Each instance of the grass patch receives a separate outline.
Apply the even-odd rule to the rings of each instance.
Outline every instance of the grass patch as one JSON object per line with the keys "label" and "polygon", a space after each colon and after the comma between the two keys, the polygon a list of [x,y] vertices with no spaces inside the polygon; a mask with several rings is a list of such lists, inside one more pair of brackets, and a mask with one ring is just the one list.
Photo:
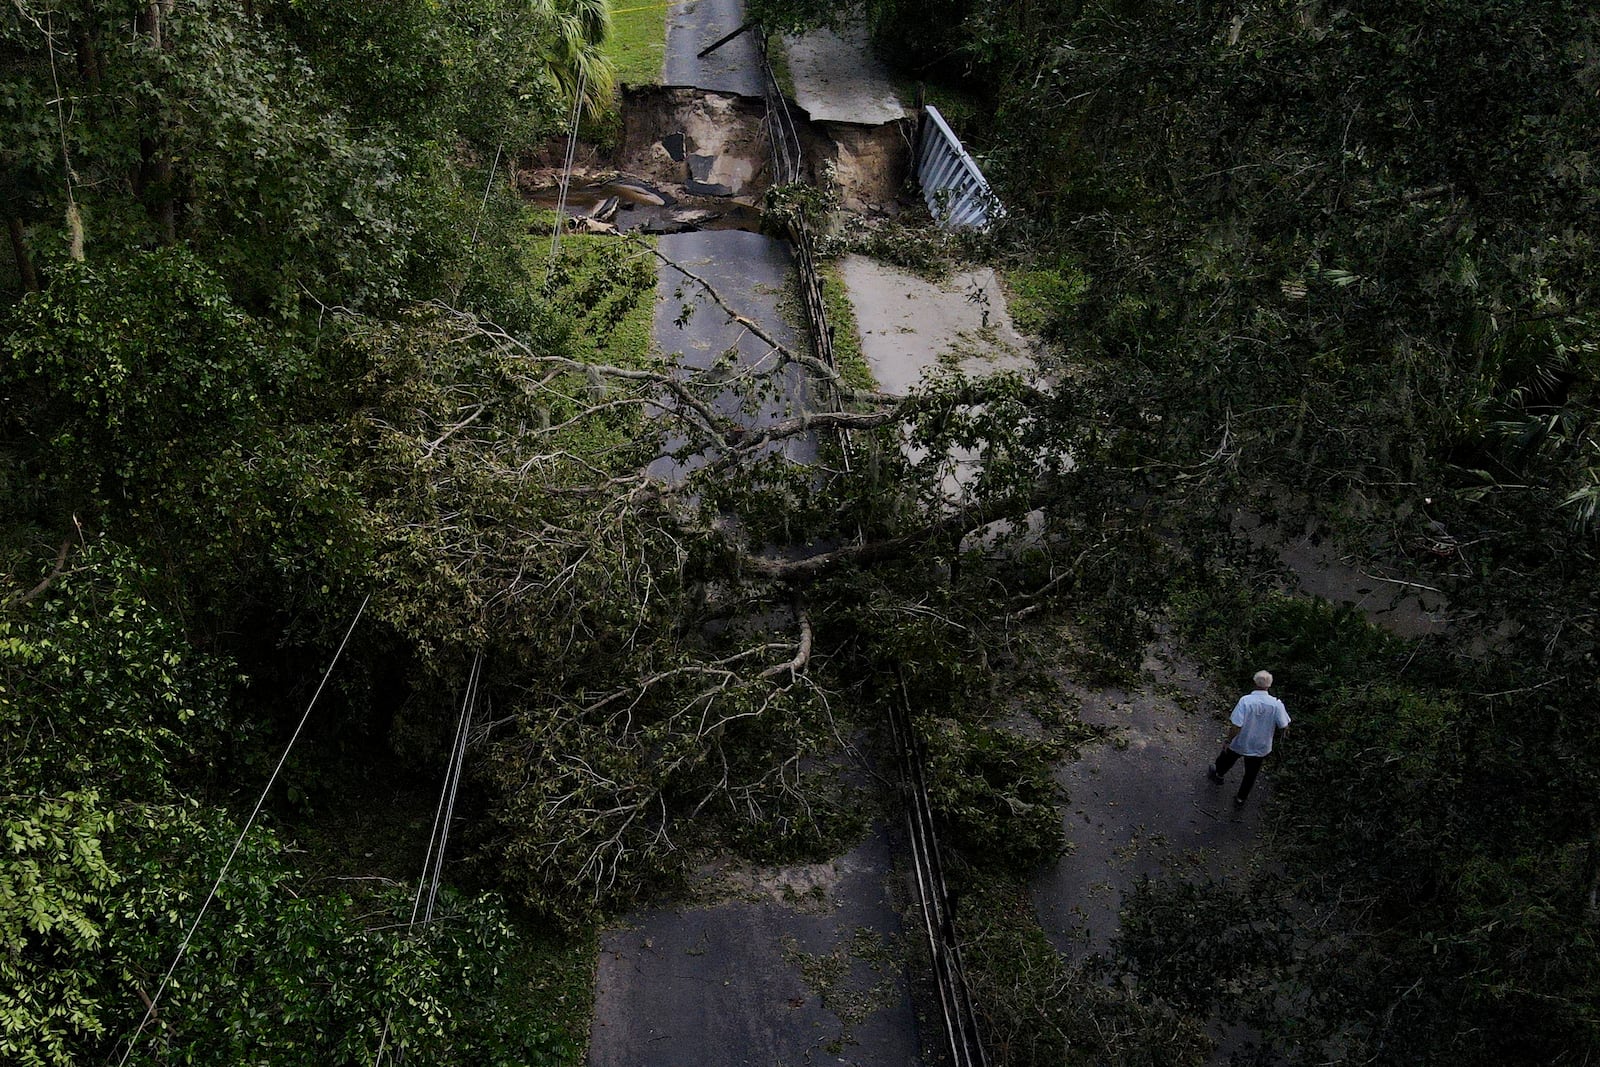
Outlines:
{"label": "grass patch", "polygon": [[663,82],[667,12],[671,5],[683,0],[621,0],[621,4],[613,9],[611,33],[603,46],[603,53],[614,69],[617,88],[598,115],[584,118],[580,125],[579,138],[592,143],[605,152],[613,151],[620,144],[622,133],[622,100],[624,88],[659,85]]}
{"label": "grass patch", "polygon": [[823,294],[828,321],[833,331],[834,352],[838,369],[846,384],[855,389],[872,390],[878,386],[864,357],[859,329],[844,281],[833,264],[821,267]]}
{"label": "grass patch", "polygon": [[547,296],[573,334],[584,359],[637,368],[646,366],[650,359],[657,273],[654,259],[634,243],[599,235],[571,234],[563,236],[554,266],[550,265],[548,225],[541,225],[525,245],[525,263],[530,282],[537,287],[549,276]]}
{"label": "grass patch", "polygon": [[1002,275],[1013,323],[1023,333],[1043,337],[1059,336],[1063,331],[1063,323],[1087,292],[1090,280],[1088,275],[1072,267],[1057,269],[1006,270]]}
{"label": "grass patch", "polygon": [[663,81],[667,13],[670,5],[660,0],[623,0],[612,12],[612,31],[604,47],[605,54],[615,67],[617,84],[632,86],[657,85]]}
{"label": "grass patch", "polygon": [[[549,223],[536,226],[521,248],[528,287],[541,295],[533,331],[582,361],[639,369],[651,367],[655,359],[652,335],[657,274],[655,259],[635,242],[607,236],[570,234],[563,237],[553,264],[549,252]],[[644,413],[635,405],[579,417],[593,393],[622,387],[574,374],[566,376],[567,399],[551,396],[547,410],[550,424],[568,424],[558,437],[563,447],[598,464],[603,456],[623,470],[648,462],[654,456],[641,456],[637,450],[648,435],[641,436]]]}
{"label": "grass patch", "polygon": [[781,92],[792,101],[796,98],[796,88],[792,70],[782,36],[778,34],[770,34],[767,39],[767,50],[768,60],[773,72],[774,78]]}

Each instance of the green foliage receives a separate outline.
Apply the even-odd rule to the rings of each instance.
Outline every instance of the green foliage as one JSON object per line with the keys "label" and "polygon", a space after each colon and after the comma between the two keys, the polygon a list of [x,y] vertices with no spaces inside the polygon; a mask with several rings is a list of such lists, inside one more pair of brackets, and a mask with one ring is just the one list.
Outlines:
{"label": "green foliage", "polygon": [[993,1062],[1008,1067],[1028,1067],[1065,1064],[1091,1064],[1127,1067],[1194,1067],[1210,1061],[1211,1042],[1201,1026],[1168,1004],[1119,982],[1109,982],[1097,965],[1072,965],[1047,939],[1039,927],[1025,879],[1003,876],[978,867],[959,871],[961,903],[957,918],[967,976]]}
{"label": "green foliage", "polygon": [[1249,891],[1176,878],[1159,881],[1142,879],[1124,899],[1121,916],[1118,963],[1138,980],[1141,989],[1201,1018],[1262,981],[1263,975],[1274,972],[1292,948],[1287,919],[1273,904],[1270,891],[1256,886]]}
{"label": "green foliage", "polygon": [[1059,336],[1061,319],[1071,315],[1074,307],[1089,287],[1090,279],[1080,271],[1070,267],[1051,270],[1041,269],[1013,271],[1006,275],[1009,300],[1008,309],[1017,328],[1025,333],[1043,337]]}
{"label": "green foliage", "polygon": [[[682,872],[682,844],[709,839],[766,861],[822,855],[859,828],[859,814],[848,815],[851,798],[828,773],[806,767],[835,743],[827,708],[807,678],[774,688],[752,670],[727,671],[728,647],[628,648],[629,632],[618,619],[604,637],[610,664],[645,652],[655,673],[637,695],[625,682],[608,694],[599,687],[617,684],[617,675],[572,663],[563,676],[547,676],[523,692],[513,728],[497,741],[485,778],[493,794],[501,877],[529,906],[570,919],[613,904],[654,881],[669,880]],[[543,701],[558,701],[558,714],[545,713]],[[676,593],[665,585],[657,594],[664,602]]]}
{"label": "green foliage", "polygon": [[604,46],[612,34],[611,0],[539,0],[535,7],[550,18],[553,32],[547,36],[544,57],[546,71],[557,86],[562,98],[570,108],[573,101],[582,99],[582,115],[591,120],[597,119],[615,96],[616,71]]}
{"label": "green foliage", "polygon": [[166,248],[105,265],[63,264],[49,290],[17,308],[0,357],[0,380],[18,401],[3,426],[18,493],[45,528],[66,529],[70,516],[130,536],[161,534],[167,565],[183,569],[186,584],[260,597],[287,596],[315,600],[354,581],[365,567],[372,542],[341,459],[335,428],[305,419],[330,399],[326,369],[237,308],[216,277],[185,251]]}
{"label": "green foliage", "polygon": [[[385,730],[428,736],[459,647],[483,641],[482,601],[471,599],[475,545],[448,537],[458,522],[532,525],[527,475],[472,464],[540,419],[521,368],[480,346],[443,344],[437,315],[405,316],[396,307],[434,297],[502,310],[551,346],[582,344],[532,285],[508,235],[523,223],[503,185],[483,173],[500,145],[509,157],[542,134],[554,105],[555,14],[484,0],[360,9],[310,3],[139,5],[43,2],[0,14],[3,196],[23,235],[16,263],[35,266],[41,291],[0,308],[0,541],[8,567],[39,577],[33,545],[72,533],[59,571],[26,597],[8,589],[0,620],[0,743],[8,852],[0,898],[1,1059],[25,1063],[97,1062],[121,1050],[238,830],[220,807],[245,771],[276,758],[274,725],[303,708],[302,680],[327,659],[358,591],[392,581],[375,599],[291,771],[320,764],[327,751],[386,744]],[[258,829],[248,839],[131,1062],[371,1063],[387,1018],[390,1048],[418,1062],[573,1063],[587,1000],[569,948],[530,955],[498,903],[444,893],[442,919],[408,933],[411,894],[403,887],[350,897],[298,875],[289,851]],[[617,351],[639,342],[637,300],[601,342]],[[465,416],[481,423],[472,458],[454,449]],[[540,960],[565,976],[553,988]]]}
{"label": "green foliage", "polygon": [[495,0],[449,0],[443,4],[417,0],[374,6],[276,0],[260,10],[265,24],[280,29],[305,53],[328,90],[351,108],[353,118],[361,125],[379,124],[396,130],[459,131],[480,151],[535,142],[546,115],[555,109],[554,86],[540,54],[554,34],[552,13],[536,5]]}
{"label": "green foliage", "polygon": [[[335,5],[272,3],[253,18],[240,7],[208,2],[156,10],[154,28],[130,35],[117,5],[48,3],[8,13],[0,28],[0,47],[20,76],[0,104],[0,122],[20,134],[5,158],[18,183],[16,204],[46,274],[66,251],[70,196],[91,256],[114,257],[122,251],[183,239],[224,278],[232,296],[251,307],[293,316],[307,294],[352,307],[433,294],[468,252],[466,237],[473,229],[460,185],[458,143],[466,139],[483,153],[536,140],[555,105],[540,51],[551,38],[553,22],[531,17],[526,7],[486,0],[363,8]],[[47,20],[60,56],[53,69],[44,45]],[[66,98],[59,115],[51,104],[59,90]],[[73,182],[66,181],[62,152],[71,163]]]}
{"label": "green foliage", "polygon": [[0,614],[0,736],[3,740],[6,788],[62,796],[88,782],[121,799],[165,798],[170,782],[179,777],[201,778],[219,749],[220,712],[230,693],[227,663],[190,651],[179,627],[147,598],[156,578],[114,546],[98,543],[74,556],[72,568],[32,610]]}
{"label": "green foliage", "polygon": [[910,220],[869,220],[854,215],[844,219],[840,232],[821,243],[820,251],[827,255],[851,252],[884,261],[934,281],[945,277],[957,263],[973,258],[976,244],[982,239],[971,232],[946,230],[918,221],[914,215]]}
{"label": "green foliage", "polygon": [[[518,1002],[522,989],[505,970],[518,945],[505,913],[491,900],[465,901],[446,896],[440,920],[414,932],[405,928],[412,896],[401,887],[359,901],[343,895],[296,895],[281,845],[259,833],[247,840],[159,1005],[160,1018],[137,1038],[131,1062],[245,1062],[264,1057],[281,1064],[369,1063],[387,1023],[389,1049],[432,1062],[458,1059],[506,1065],[569,1063],[572,1051],[563,1038],[537,1028]],[[0,1045],[13,1063],[63,1065],[114,1053],[134,1039],[138,1001],[126,995],[130,986],[150,996],[233,842],[233,823],[183,806],[124,806],[115,817],[98,806],[95,794],[71,795],[7,809],[5,825],[11,853],[0,893],[0,926],[8,933],[0,976],[9,1006],[0,1021]]]}
{"label": "green foliage", "polygon": [[[1338,995],[1300,1018],[1303,1034],[1357,1034],[1387,1062],[1438,1062],[1444,1056],[1473,1062],[1543,1062],[1595,1041],[1600,1023],[1583,993],[1600,980],[1588,893],[1594,878],[1594,842],[1583,821],[1590,785],[1585,739],[1561,740],[1553,709],[1536,698],[1514,709],[1485,694],[1486,683],[1524,677],[1495,660],[1458,666],[1433,650],[1406,645],[1367,623],[1347,607],[1243,592],[1206,598],[1187,616],[1214,662],[1232,665],[1231,674],[1269,663],[1295,718],[1297,738],[1285,743],[1278,770],[1280,850],[1312,900],[1362,899],[1357,926],[1362,936],[1315,950],[1341,978],[1305,976],[1307,988],[1325,980]],[[1524,732],[1531,722],[1544,736],[1533,746]],[[1271,901],[1253,901],[1244,910],[1275,908]],[[1464,1026],[1470,1017],[1493,1025]]]}
{"label": "green foliage", "polygon": [[551,339],[587,359],[630,368],[644,368],[649,362],[657,275],[656,262],[648,249],[654,245],[626,243],[600,236],[565,235],[555,264],[550,264],[543,239],[530,240],[528,250],[529,275],[544,278],[540,291],[546,301],[543,313],[555,334]]}
{"label": "green foliage", "polygon": [[[5,861],[0,868],[0,1044],[9,1063],[62,1065],[105,1058],[129,1039],[139,1011],[130,989],[151,997],[239,830],[231,817],[186,797],[188,787],[205,784],[218,733],[252,731],[226,717],[226,665],[190,650],[180,628],[149,599],[150,575],[112,545],[98,544],[76,555],[70,569],[32,603],[0,615],[0,740],[6,754],[0,801]],[[493,899],[459,900],[447,890],[440,920],[412,932],[412,892],[401,885],[357,899],[302,882],[274,836],[256,830],[245,842],[131,1062],[239,1062],[265,1055],[275,1063],[369,1063],[387,1019],[390,1045],[421,1059],[513,1064],[572,1062],[572,1044],[522,1002],[533,978],[507,965],[521,951],[507,915]]]}
{"label": "green foliage", "polygon": [[[1592,895],[1600,865],[1600,750],[1594,742],[1597,547],[1589,521],[1594,487],[1597,184],[1587,161],[1600,112],[1592,56],[1600,31],[1594,6],[1565,0],[1328,5],[885,3],[863,7],[908,69],[938,68],[979,91],[987,106],[985,170],[1010,211],[1007,237],[1024,251],[1019,310],[1060,346],[1055,394],[1031,410],[1050,429],[1028,439],[1034,455],[1066,450],[1075,459],[1046,510],[1067,573],[1059,587],[1117,660],[1135,662],[1150,609],[1186,575],[1212,583],[1263,568],[1227,543],[1242,508],[1294,538],[1308,512],[1333,521],[1360,563],[1379,556],[1397,574],[1444,590],[1453,631],[1420,647],[1399,644],[1331,608],[1208,588],[1203,659],[1234,677],[1266,664],[1278,674],[1301,735],[1281,752],[1279,852],[1317,902],[1344,901],[1357,942],[1324,948],[1340,966],[1317,972],[1331,993],[1296,1010],[1330,1042],[1304,1052],[1394,1062],[1578,1062],[1596,1042]],[[775,21],[815,18],[823,4],[773,3]]]}
{"label": "green foliage", "polygon": [[114,828],[114,817],[99,806],[99,795],[92,792],[29,800],[14,796],[4,797],[0,811],[5,843],[5,862],[0,865],[0,988],[6,991],[6,1007],[0,1010],[0,1051],[12,1062],[34,1065],[71,1063],[76,1038],[103,1032],[97,999],[83,987],[83,973],[67,964],[93,955],[103,945],[106,915],[102,899],[122,880],[103,858],[102,839]]}
{"label": "green foliage", "polygon": [[1062,847],[1060,818],[1055,804],[1064,797],[1053,776],[1055,763],[1062,753],[1059,746],[988,724],[968,725],[956,721],[918,717],[919,735],[925,744],[930,803],[945,826],[949,843],[1006,871],[1022,875],[1059,856]]}

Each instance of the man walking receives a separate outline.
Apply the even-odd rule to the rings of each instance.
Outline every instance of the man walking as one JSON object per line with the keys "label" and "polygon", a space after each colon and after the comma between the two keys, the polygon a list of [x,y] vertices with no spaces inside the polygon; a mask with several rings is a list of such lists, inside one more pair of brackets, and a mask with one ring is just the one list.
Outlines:
{"label": "man walking", "polygon": [[1221,784],[1227,772],[1237,760],[1242,758],[1245,764],[1242,781],[1234,801],[1235,808],[1242,806],[1250,793],[1265,758],[1272,750],[1275,735],[1280,729],[1286,733],[1291,721],[1282,702],[1268,692],[1273,683],[1273,676],[1263,669],[1254,675],[1255,691],[1240,698],[1232,712],[1228,740],[1214,764],[1208,767],[1207,774],[1212,783]]}

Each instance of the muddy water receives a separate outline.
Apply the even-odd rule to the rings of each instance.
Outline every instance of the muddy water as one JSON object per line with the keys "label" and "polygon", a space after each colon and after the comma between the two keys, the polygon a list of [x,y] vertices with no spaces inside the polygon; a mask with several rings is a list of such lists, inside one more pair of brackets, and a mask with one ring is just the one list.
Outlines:
{"label": "muddy water", "polygon": [[[614,197],[617,201],[615,216],[607,220],[621,231],[686,232],[691,229],[759,231],[762,215],[757,207],[726,198],[679,196],[670,191],[625,179],[603,181],[575,183],[568,189],[565,214],[569,218],[593,216]],[[558,185],[526,190],[524,196],[527,201],[552,210],[558,205],[560,191]]]}

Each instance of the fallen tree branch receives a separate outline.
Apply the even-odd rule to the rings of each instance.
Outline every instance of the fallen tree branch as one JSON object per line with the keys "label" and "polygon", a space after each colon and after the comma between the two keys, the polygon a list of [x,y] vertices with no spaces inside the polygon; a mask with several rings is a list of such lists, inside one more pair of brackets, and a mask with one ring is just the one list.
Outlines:
{"label": "fallen tree branch", "polygon": [[757,322],[734,309],[708,281],[651,246],[643,245],[648,251],[664,264],[698,285],[723,312],[729,321],[747,330],[780,356],[780,361],[774,370],[781,368],[785,363],[795,363],[803,366],[828,382],[843,400],[858,402],[891,402],[899,398],[873,390],[859,390],[847,384],[835,368],[807,353],[798,352],[781,342]]}
{"label": "fallen tree branch", "polygon": [[849,545],[800,559],[785,560],[740,553],[742,570],[747,576],[787,582],[811,581],[843,566],[864,564],[897,557],[934,542],[949,540],[957,543],[972,531],[980,529],[996,521],[1036,509],[1048,500],[1052,490],[1041,483],[1022,499],[1013,497],[999,498],[973,509],[961,509],[908,533],[892,538]]}
{"label": "fallen tree branch", "polygon": [[53,568],[49,574],[31,589],[24,593],[16,593],[7,598],[0,606],[6,607],[26,605],[36,599],[46,591],[63,571],[71,548],[71,537],[63,541],[58,552]]}
{"label": "fallen tree branch", "polygon": [[784,673],[796,674],[805,669],[809,661],[813,645],[814,632],[808,612],[797,609],[797,617],[801,630],[800,642],[795,657],[788,662],[770,667],[762,671],[759,677],[764,679],[775,677]]}

